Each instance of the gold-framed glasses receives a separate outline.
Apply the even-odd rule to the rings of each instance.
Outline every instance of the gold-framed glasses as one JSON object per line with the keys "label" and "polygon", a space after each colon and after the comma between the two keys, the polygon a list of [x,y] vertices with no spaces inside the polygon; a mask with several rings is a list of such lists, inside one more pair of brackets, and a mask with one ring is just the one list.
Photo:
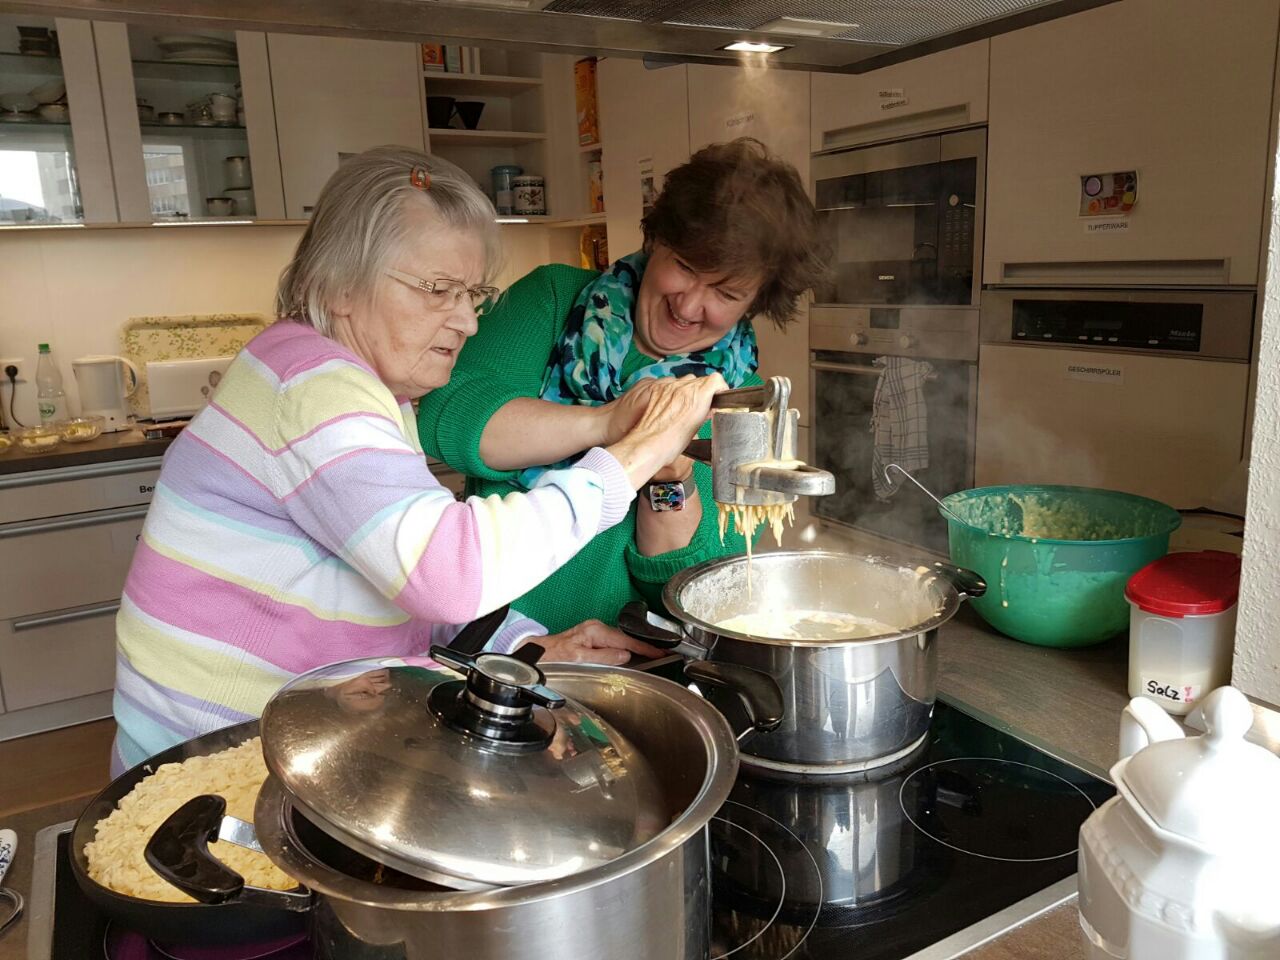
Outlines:
{"label": "gold-framed glasses", "polygon": [[456,308],[466,297],[477,315],[482,315],[490,309],[496,300],[499,292],[498,288],[491,286],[481,286],[469,287],[461,281],[448,278],[439,278],[432,280],[426,280],[399,270],[389,269],[385,273],[390,277],[423,292],[426,296],[429,308],[434,311],[444,311]]}

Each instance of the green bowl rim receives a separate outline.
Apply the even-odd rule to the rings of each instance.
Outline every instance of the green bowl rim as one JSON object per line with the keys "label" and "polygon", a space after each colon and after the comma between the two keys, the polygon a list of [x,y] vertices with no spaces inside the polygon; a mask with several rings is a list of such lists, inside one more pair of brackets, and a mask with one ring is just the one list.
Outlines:
{"label": "green bowl rim", "polygon": [[1100,493],[1150,505],[1166,511],[1171,522],[1167,530],[1141,536],[1104,540],[1080,540],[1028,537],[1020,534],[1016,535],[996,533],[953,518],[940,508],[938,512],[947,522],[994,539],[1020,541],[1033,544],[1078,545],[1094,546],[1128,544],[1157,537],[1170,535],[1182,525],[1182,517],[1176,509],[1163,502],[1139,495],[1110,489],[1070,485],[1040,484],[1013,484],[973,488],[955,492],[942,498],[942,503],[949,507],[971,497],[993,495],[1015,491],[1045,491],[1096,494]]}

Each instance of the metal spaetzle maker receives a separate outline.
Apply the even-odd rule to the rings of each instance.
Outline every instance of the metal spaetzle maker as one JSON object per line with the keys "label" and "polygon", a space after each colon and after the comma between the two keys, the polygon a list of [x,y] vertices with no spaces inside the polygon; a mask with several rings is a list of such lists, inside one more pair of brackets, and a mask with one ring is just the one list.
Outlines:
{"label": "metal spaetzle maker", "polygon": [[799,412],[789,406],[791,383],[787,377],[772,377],[762,385],[726,391],[716,395],[712,404],[712,436],[710,440],[694,440],[685,451],[686,455],[712,467],[714,500],[726,504],[765,506],[791,504],[800,496],[830,495],[835,489],[835,479],[831,473],[806,464],[797,457],[797,445]]}

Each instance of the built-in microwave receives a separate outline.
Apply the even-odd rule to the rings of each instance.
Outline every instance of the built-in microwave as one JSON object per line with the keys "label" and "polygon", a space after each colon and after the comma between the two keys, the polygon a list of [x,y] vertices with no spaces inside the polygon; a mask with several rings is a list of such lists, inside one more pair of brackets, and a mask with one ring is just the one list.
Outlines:
{"label": "built-in microwave", "polygon": [[811,164],[814,198],[823,232],[834,253],[832,281],[815,292],[815,304],[854,306],[917,305],[977,306],[980,302],[986,143],[986,128],[976,128],[860,148],[831,150],[814,154]]}

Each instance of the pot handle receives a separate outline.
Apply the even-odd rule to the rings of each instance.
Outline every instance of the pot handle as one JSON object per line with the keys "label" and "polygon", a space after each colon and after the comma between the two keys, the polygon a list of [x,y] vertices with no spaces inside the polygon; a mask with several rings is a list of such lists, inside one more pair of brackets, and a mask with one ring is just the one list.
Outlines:
{"label": "pot handle", "polygon": [[986,593],[987,587],[986,581],[976,572],[942,561],[937,561],[932,564],[932,569],[953,585],[963,599],[976,599],[981,597]]}
{"label": "pot handle", "polygon": [[633,638],[642,640],[662,649],[673,649],[685,640],[677,625],[653,616],[642,601],[630,601],[621,608],[617,620],[617,628]]}
{"label": "pot handle", "polygon": [[226,808],[226,801],[221,796],[203,795],[191,799],[180,807],[157,828],[145,847],[144,854],[146,861],[163,879],[202,903],[219,904],[232,901],[294,912],[305,912],[314,905],[311,892],[269,890],[245,885],[243,878],[212,855],[208,849],[208,843],[218,839]]}
{"label": "pot handle", "polygon": [[784,717],[784,705],[781,690],[774,678],[761,671],[738,664],[704,661],[693,661],[685,664],[684,673],[686,678],[703,686],[722,689],[736,694],[742,703],[752,724],[751,728],[738,735],[739,740],[753,732],[767,732],[777,729]]}

